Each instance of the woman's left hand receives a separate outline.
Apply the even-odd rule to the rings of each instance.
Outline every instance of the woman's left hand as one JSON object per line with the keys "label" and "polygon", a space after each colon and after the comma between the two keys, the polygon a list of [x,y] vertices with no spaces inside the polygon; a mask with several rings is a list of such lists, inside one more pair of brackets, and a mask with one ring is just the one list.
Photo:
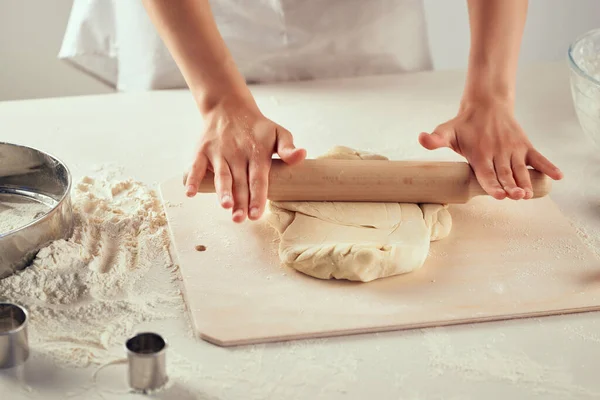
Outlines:
{"label": "woman's left hand", "polygon": [[464,156],[472,167],[480,185],[490,195],[497,199],[508,197],[514,200],[533,198],[533,192],[530,177],[527,169],[528,165],[556,180],[562,179],[562,171],[535,149],[514,117],[511,102],[492,101],[463,102],[456,117],[440,125],[431,133],[421,132],[419,139],[421,145],[430,150],[447,147]]}

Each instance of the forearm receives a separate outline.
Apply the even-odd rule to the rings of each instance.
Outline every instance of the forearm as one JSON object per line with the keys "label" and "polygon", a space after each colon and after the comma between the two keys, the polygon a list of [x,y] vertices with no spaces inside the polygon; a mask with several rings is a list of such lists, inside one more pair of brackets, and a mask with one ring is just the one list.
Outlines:
{"label": "forearm", "polygon": [[208,0],[143,0],[144,5],[159,34],[170,51],[194,97],[201,112],[206,113],[219,104],[227,102],[244,102],[253,104],[253,100],[243,77],[239,72],[219,32],[210,8]]}
{"label": "forearm", "polygon": [[512,105],[514,101],[514,97],[518,59],[521,41],[525,24],[528,4],[528,0],[468,0],[469,15],[471,35],[471,46],[470,50],[468,72],[463,101],[485,101],[491,98],[507,102]]}

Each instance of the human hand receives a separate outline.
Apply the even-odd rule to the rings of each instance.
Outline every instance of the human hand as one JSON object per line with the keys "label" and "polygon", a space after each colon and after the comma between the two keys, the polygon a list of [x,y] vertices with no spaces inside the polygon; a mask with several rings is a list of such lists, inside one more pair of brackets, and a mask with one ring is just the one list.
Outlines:
{"label": "human hand", "polygon": [[419,141],[423,147],[432,150],[444,147],[448,147],[465,157],[472,167],[479,183],[487,193],[497,199],[508,197],[514,200],[533,198],[533,192],[529,173],[527,169],[528,165],[558,181],[563,175],[559,169],[535,149],[515,119],[510,103],[498,101],[472,103],[464,101],[456,117],[440,125],[431,134],[424,132],[420,134]]}
{"label": "human hand", "polygon": [[253,103],[220,105],[205,114],[205,129],[195,153],[195,159],[186,180],[186,193],[189,198],[196,195],[199,186],[208,168],[214,172],[214,182],[219,201],[223,208],[232,210],[232,220],[241,224],[247,217],[251,220],[258,220],[264,212],[267,196],[271,163],[273,153],[277,153],[284,162],[291,165],[301,162],[306,156],[306,150],[295,148],[291,133],[284,128],[263,116]]}

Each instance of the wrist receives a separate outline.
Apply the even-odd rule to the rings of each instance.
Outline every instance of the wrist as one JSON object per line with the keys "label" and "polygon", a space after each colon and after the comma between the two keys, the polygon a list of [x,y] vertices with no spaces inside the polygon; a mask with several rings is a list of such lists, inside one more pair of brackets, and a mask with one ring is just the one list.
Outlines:
{"label": "wrist", "polygon": [[219,84],[193,92],[199,111],[205,119],[217,110],[223,110],[246,109],[258,111],[258,107],[250,91],[245,84],[239,85],[228,84],[224,82],[220,82]]}
{"label": "wrist", "polygon": [[512,93],[508,93],[502,90],[473,90],[465,89],[460,103],[461,109],[464,108],[473,106],[496,107],[500,107],[512,110],[514,109],[514,97]]}
{"label": "wrist", "polygon": [[246,91],[228,90],[223,90],[213,96],[208,95],[204,96],[201,103],[197,101],[200,112],[205,121],[215,118],[220,118],[224,115],[243,115],[247,116],[254,115],[260,115],[261,113],[250,91],[246,87]]}
{"label": "wrist", "polygon": [[471,103],[475,102],[490,103],[499,103],[513,106],[515,97],[515,77],[510,68],[506,68],[502,67],[498,68],[485,62],[474,62],[472,59],[469,65],[467,78],[463,95],[463,102]]}
{"label": "wrist", "polygon": [[460,105],[461,109],[476,107],[498,107],[506,109],[512,112],[515,100],[514,87],[510,80],[496,74],[477,71],[477,73],[470,73],[465,86]]}
{"label": "wrist", "polygon": [[487,96],[484,97],[480,96],[475,97],[467,96],[462,97],[459,108],[459,113],[473,111],[492,110],[495,112],[502,112],[513,115],[514,111],[514,102],[503,97]]}
{"label": "wrist", "polygon": [[216,109],[237,107],[250,108],[258,108],[250,91],[246,84],[244,77],[240,74],[232,60],[222,60],[219,67],[202,69],[197,70],[197,74],[189,85],[191,91],[200,112],[203,116],[210,114]]}
{"label": "wrist", "polygon": [[213,113],[218,109],[233,109],[237,108],[248,109],[259,109],[249,90],[247,92],[228,88],[228,89],[223,88],[214,92],[207,92],[195,97],[198,108],[201,114],[205,117]]}

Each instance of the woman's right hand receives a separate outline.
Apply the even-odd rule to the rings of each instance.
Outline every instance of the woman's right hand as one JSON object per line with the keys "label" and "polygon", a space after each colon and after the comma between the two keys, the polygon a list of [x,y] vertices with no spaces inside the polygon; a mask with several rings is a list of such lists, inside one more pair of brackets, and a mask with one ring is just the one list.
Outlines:
{"label": "woman's right hand", "polygon": [[234,222],[241,223],[247,218],[257,220],[262,216],[266,204],[272,155],[276,152],[284,162],[291,165],[301,162],[306,156],[306,150],[295,148],[292,135],[289,131],[265,117],[255,104],[245,101],[226,104],[220,103],[204,114],[205,128],[196,151],[193,163],[186,180],[186,195],[191,198],[198,192],[198,188],[208,168],[214,172],[214,184],[221,206],[226,209],[232,209],[232,218]]}
{"label": "woman's right hand", "polygon": [[143,0],[150,17],[177,64],[205,120],[205,129],[196,152],[193,164],[186,179],[187,196],[195,196],[208,168],[215,173],[215,186],[221,206],[231,208],[234,222],[243,222],[247,217],[256,221],[263,214],[267,196],[269,170],[273,153],[277,153],[284,162],[295,165],[306,157],[306,151],[294,148],[292,135],[285,129],[266,118],[259,110],[246,84],[246,80],[239,71],[219,31],[208,0],[178,0],[176,6],[169,0]]}

